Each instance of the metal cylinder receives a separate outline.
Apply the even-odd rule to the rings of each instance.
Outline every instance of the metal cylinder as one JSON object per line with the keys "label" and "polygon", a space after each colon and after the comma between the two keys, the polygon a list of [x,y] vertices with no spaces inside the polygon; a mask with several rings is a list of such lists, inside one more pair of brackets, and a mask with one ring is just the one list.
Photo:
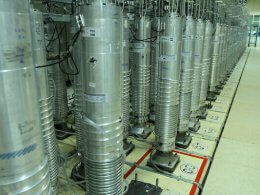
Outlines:
{"label": "metal cylinder", "polygon": [[0,54],[0,86],[2,94],[0,98],[0,181],[0,190],[2,194],[51,194],[48,160],[44,152],[44,148],[42,139],[40,114],[38,102],[35,74],[35,68],[33,64],[32,53],[29,8],[29,2],[26,0],[0,0],[0,27],[1,25],[0,42],[1,47]]}
{"label": "metal cylinder", "polygon": [[36,67],[41,66],[47,64],[46,60],[45,43],[44,39],[43,18],[42,13],[36,10],[32,9],[30,11],[31,25],[32,35],[33,57],[34,64],[36,68],[36,76],[38,92],[39,100],[40,112],[42,131],[43,138],[45,150],[48,157],[48,162],[49,162],[51,182],[54,194],[56,193],[57,187],[58,167],[57,162],[57,143],[54,128],[53,116],[52,99],[53,98],[50,94],[49,87],[49,83],[47,71],[47,67],[38,68]]}
{"label": "metal cylinder", "polygon": [[[47,64],[56,63],[55,65],[48,67],[48,71],[50,83],[50,90],[54,97],[53,112],[54,112],[53,117],[54,115],[55,128],[59,129],[63,128],[58,126],[66,124],[68,111],[67,91],[66,82],[66,75],[61,71],[60,67],[64,67],[65,62],[57,63],[61,60],[59,59],[54,60],[59,57],[59,45],[58,40],[51,40],[52,37],[56,29],[52,23],[48,23],[47,25],[46,23],[47,35],[48,39],[52,41],[46,45],[48,45],[48,49],[53,58],[55,59],[49,60]],[[63,40],[60,36],[60,48]],[[56,36],[58,36],[57,33],[59,32],[56,32]]]}
{"label": "metal cylinder", "polygon": [[158,90],[158,94],[156,104],[156,111],[155,130],[156,140],[159,146],[157,148],[159,151],[168,152],[172,151],[175,147],[175,141],[177,133],[178,118],[179,112],[179,100],[180,84],[181,62],[181,54],[182,32],[182,18],[172,11],[171,13],[166,13],[162,20],[163,24],[165,28],[160,39],[160,48],[159,67]]}
{"label": "metal cylinder", "polygon": [[121,32],[122,24],[122,12],[120,8],[114,4],[105,1],[101,2],[96,1],[90,4],[84,4],[80,6],[79,11],[84,18],[85,26],[82,35],[82,46],[81,55],[84,63],[82,70],[84,74],[84,78],[82,83],[83,91],[83,119],[84,143],[85,173],[87,181],[86,188],[89,194],[112,195],[121,195],[123,192],[123,179],[122,175],[123,157],[123,138],[121,102],[121,76],[122,36]]}
{"label": "metal cylinder", "polygon": [[212,58],[210,70],[210,74],[209,89],[210,92],[214,92],[216,90],[217,80],[218,71],[219,67],[219,63],[220,47],[220,24],[218,23],[216,23],[215,26],[213,33],[213,39],[212,44],[213,42],[212,54]]}
{"label": "metal cylinder", "polygon": [[[77,148],[78,152],[82,155],[84,155],[84,141],[82,127],[83,129],[82,122],[82,105],[83,101],[82,90],[82,84],[84,76],[84,74],[82,70],[82,58],[81,54],[82,46],[82,38],[83,37],[79,36],[73,48],[72,55],[73,53],[73,59],[78,69],[79,73],[80,74],[75,75],[74,78],[74,86],[73,84],[74,92],[74,100],[75,108],[74,112],[75,120],[75,124],[76,138]],[[76,18],[77,17],[73,16],[71,31],[72,38],[79,30],[76,23]]]}
{"label": "metal cylinder", "polygon": [[222,24],[221,27],[221,49],[220,62],[219,79],[219,83],[222,84],[224,80],[225,76],[225,65],[226,67],[225,59],[226,53],[225,55],[226,49],[225,50],[226,44],[226,28],[225,24]]}
{"label": "metal cylinder", "polygon": [[196,32],[195,41],[194,60],[194,67],[193,82],[192,91],[191,110],[193,115],[196,115],[197,112],[200,107],[200,99],[201,85],[202,81],[201,80],[202,70],[203,54],[204,40],[205,28],[205,24],[203,20],[202,19],[198,19],[196,22]]}
{"label": "metal cylinder", "polygon": [[205,33],[204,40],[203,59],[201,76],[201,85],[200,100],[200,104],[202,107],[205,106],[206,102],[207,95],[208,89],[209,75],[210,67],[212,56],[212,35],[213,27],[212,23],[208,20],[206,20],[205,23]]}
{"label": "metal cylinder", "polygon": [[182,44],[181,73],[181,81],[180,96],[180,100],[179,119],[178,132],[184,132],[188,131],[189,122],[191,110],[191,105],[192,87],[193,79],[194,57],[195,35],[196,30],[195,21],[192,16],[187,16],[184,23],[183,24],[183,34],[182,38],[183,42]]}
{"label": "metal cylinder", "polygon": [[219,62],[218,66],[217,81],[217,85],[221,84],[221,77],[223,69],[223,53],[224,43],[223,24],[220,24],[220,33],[219,37],[220,39],[219,54]]}
{"label": "metal cylinder", "polygon": [[[57,125],[66,123],[68,110],[67,94],[66,79],[66,75],[60,70],[59,65],[55,65],[50,68],[49,69],[49,75],[51,79],[55,86],[54,87],[54,104],[53,108],[54,112],[54,118],[55,126],[57,123]],[[53,61],[52,61],[48,63],[53,63]]]}
{"label": "metal cylinder", "polygon": [[128,19],[126,15],[124,15],[122,22],[122,37],[123,35],[122,50],[123,55],[122,58],[122,118],[122,124],[124,132],[124,139],[126,139],[127,138],[129,134],[130,120],[130,111],[129,113],[130,105],[130,76],[129,57],[129,23]]}
{"label": "metal cylinder", "polygon": [[137,126],[141,125],[141,126],[145,124],[148,120],[149,108],[149,103],[150,81],[150,40],[146,40],[151,38],[151,22],[149,18],[145,16],[140,17],[142,18],[137,17],[136,22],[137,34],[135,38],[135,42],[132,45],[131,54],[133,59],[131,79],[132,85],[132,106],[134,118],[134,121]]}
{"label": "metal cylinder", "polygon": [[157,37],[156,40],[151,43],[151,72],[150,91],[150,109],[151,113],[149,114],[154,114],[155,110],[156,99],[157,95],[158,87],[158,80],[159,54],[159,44],[160,38],[159,40],[160,30],[160,18],[158,17],[154,17],[152,21],[152,37]]}

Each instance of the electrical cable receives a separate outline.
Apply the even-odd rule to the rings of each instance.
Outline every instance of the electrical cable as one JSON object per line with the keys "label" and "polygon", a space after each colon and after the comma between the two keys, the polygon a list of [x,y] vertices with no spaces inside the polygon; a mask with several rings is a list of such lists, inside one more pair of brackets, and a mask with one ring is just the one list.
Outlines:
{"label": "electrical cable", "polygon": [[[133,37],[136,41],[147,42],[151,42],[149,43],[154,42],[157,40],[158,36],[156,36],[144,39],[140,39],[136,38],[136,37],[132,29],[130,27],[130,31]],[[153,39],[155,40],[150,40]]]}

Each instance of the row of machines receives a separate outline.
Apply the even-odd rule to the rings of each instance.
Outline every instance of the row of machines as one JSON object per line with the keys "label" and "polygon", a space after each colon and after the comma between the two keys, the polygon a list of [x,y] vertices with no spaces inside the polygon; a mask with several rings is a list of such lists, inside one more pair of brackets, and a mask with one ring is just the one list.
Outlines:
{"label": "row of machines", "polygon": [[[187,148],[191,142],[190,132],[197,132],[200,127],[200,120],[206,118],[208,109],[216,98],[246,47],[247,27],[247,13],[244,1],[232,0],[225,1],[217,0],[78,0],[69,1],[33,0],[0,0],[0,112],[0,194],[57,194],[59,169],[69,157],[62,154],[57,141],[72,135],[76,136],[76,151],[79,161],[73,168],[67,181],[81,186],[89,195],[117,195],[126,194],[129,187],[123,179],[123,167],[126,156],[135,150],[135,145],[129,141],[129,136],[143,143],[151,133],[155,133],[154,148],[146,165],[163,174],[173,172],[180,159],[178,155],[172,152],[176,147]],[[72,97],[68,96],[68,88],[73,91]]]}

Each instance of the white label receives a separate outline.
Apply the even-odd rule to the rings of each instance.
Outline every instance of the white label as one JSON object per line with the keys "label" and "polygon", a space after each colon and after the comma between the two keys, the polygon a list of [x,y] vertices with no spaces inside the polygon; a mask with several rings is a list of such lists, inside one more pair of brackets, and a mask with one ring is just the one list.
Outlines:
{"label": "white label", "polygon": [[175,37],[161,36],[160,38],[161,42],[172,42],[172,43],[176,42],[176,41]]}
{"label": "white label", "polygon": [[90,81],[89,86],[95,88],[96,87],[96,83],[91,82]]}
{"label": "white label", "polygon": [[88,37],[100,37],[100,32],[101,34],[100,29],[101,28],[96,27],[85,27],[83,36]]}
{"label": "white label", "polygon": [[142,43],[133,43],[133,49],[144,49],[145,47],[146,46]]}
{"label": "white label", "polygon": [[84,94],[85,100],[89,102],[100,103],[104,103],[106,99],[106,96],[102,94],[100,95],[94,95]]}

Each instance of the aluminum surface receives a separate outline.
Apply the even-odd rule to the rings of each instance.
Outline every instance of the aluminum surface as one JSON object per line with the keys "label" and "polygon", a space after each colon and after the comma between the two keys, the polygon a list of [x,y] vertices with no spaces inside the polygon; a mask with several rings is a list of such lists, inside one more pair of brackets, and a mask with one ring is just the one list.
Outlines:
{"label": "aluminum surface", "polygon": [[193,115],[195,114],[196,116],[196,113],[200,107],[200,99],[201,85],[202,81],[201,79],[202,73],[203,53],[204,45],[205,25],[204,21],[202,19],[198,19],[196,22],[196,32],[195,41],[194,60],[194,69],[193,80],[192,93],[191,110]]}
{"label": "aluminum surface", "polygon": [[217,80],[218,71],[219,67],[219,63],[220,49],[220,24],[216,22],[213,34],[213,39],[212,58],[210,72],[209,90],[210,91],[212,92],[216,90]]}
{"label": "aluminum surface", "polygon": [[209,74],[212,57],[212,35],[213,27],[212,23],[208,20],[206,20],[205,23],[205,34],[204,41],[203,60],[202,69],[201,80],[201,84],[200,101],[200,105],[201,107],[205,106],[206,102],[207,94],[208,90]]}
{"label": "aluminum surface", "polygon": [[33,62],[32,55],[31,34],[29,10],[29,2],[26,0],[16,0],[12,1],[6,0],[0,0],[0,24],[1,28],[0,39],[0,86],[2,95],[0,97],[0,171],[0,192],[3,194],[23,194],[27,195],[36,194],[50,194],[51,190],[47,155],[45,155],[41,132],[41,126],[40,115],[37,92],[35,74],[35,68]]}
{"label": "aluminum surface", "polygon": [[122,21],[122,33],[123,37],[122,46],[122,54],[123,52],[122,61],[122,118],[122,124],[124,132],[124,136],[125,140],[127,138],[129,134],[130,120],[130,110],[129,112],[130,106],[130,73],[131,75],[129,64],[129,22],[127,17],[126,14],[125,14]]}
{"label": "aluminum surface", "polygon": [[150,81],[150,41],[141,41],[146,39],[151,38],[151,22],[148,17],[142,16],[141,18],[137,17],[136,20],[136,24],[137,32],[135,41],[132,45],[131,52],[132,59],[133,59],[131,67],[132,67],[131,81],[132,85],[132,100],[131,98],[133,112],[134,120],[136,126],[143,126],[148,121],[149,107],[149,103]]}
{"label": "aluminum surface", "polygon": [[175,13],[171,12],[166,14],[163,18],[163,24],[165,28],[160,39],[160,48],[159,67],[158,90],[158,94],[156,104],[156,111],[155,130],[156,140],[159,145],[157,149],[161,151],[166,152],[172,151],[175,147],[175,139],[177,134],[177,130],[179,110],[179,99],[180,85],[181,63],[181,54],[182,32],[182,18]]}
{"label": "aluminum surface", "polygon": [[183,41],[182,46],[181,71],[181,78],[180,99],[179,120],[178,128],[178,132],[184,132],[188,131],[188,128],[191,110],[191,101],[192,91],[194,60],[195,34],[196,30],[195,21],[192,17],[193,16],[188,16],[184,19],[183,28],[183,35],[182,39]]}
{"label": "aluminum surface", "polygon": [[151,67],[150,94],[150,114],[154,114],[155,110],[156,99],[158,91],[158,76],[159,58],[159,47],[160,37],[159,39],[160,33],[160,29],[161,31],[160,24],[161,24],[159,16],[152,19],[152,37],[157,37],[156,40],[151,43]]}
{"label": "aluminum surface", "polygon": [[41,68],[37,68],[37,66],[41,66],[48,63],[46,61],[45,43],[44,39],[43,18],[42,13],[36,10],[32,9],[30,11],[31,27],[32,35],[33,57],[34,64],[36,68],[36,76],[39,101],[42,132],[45,150],[48,157],[48,161],[50,169],[50,173],[51,183],[54,193],[57,189],[58,166],[57,161],[57,142],[54,127],[53,115],[52,100],[53,97],[50,95],[49,86],[49,81],[46,67]]}
{"label": "aluminum surface", "polygon": [[82,14],[85,20],[85,25],[84,30],[81,35],[82,37],[82,49],[81,55],[84,63],[82,67],[84,78],[82,83],[83,91],[83,124],[84,144],[85,172],[87,183],[86,188],[89,194],[120,195],[123,193],[123,176],[122,172],[123,158],[123,140],[122,115],[121,104],[122,106],[121,76],[122,36],[121,32],[122,24],[122,12],[120,8],[111,3],[107,3],[93,2],[92,4],[80,6],[80,14]]}

